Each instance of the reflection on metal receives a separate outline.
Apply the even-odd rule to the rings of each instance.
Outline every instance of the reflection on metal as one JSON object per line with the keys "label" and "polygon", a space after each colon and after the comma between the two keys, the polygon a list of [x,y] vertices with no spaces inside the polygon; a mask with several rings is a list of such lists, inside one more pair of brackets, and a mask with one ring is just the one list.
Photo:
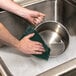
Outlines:
{"label": "reflection on metal", "polygon": [[0,76],[13,76],[10,72],[5,64],[1,58],[0,56]]}
{"label": "reflection on metal", "polygon": [[51,49],[50,56],[53,57],[54,57],[63,53],[67,47],[69,43],[69,34],[67,30],[63,25],[58,22],[59,23],[52,21],[47,21],[43,23],[36,27],[35,30],[37,30],[45,42],[50,48]]}
{"label": "reflection on metal", "polygon": [[[76,36],[76,0],[64,0],[64,17],[63,15],[64,21],[63,19],[64,24],[67,28],[69,31],[71,36]],[[75,3],[75,4],[74,5],[74,3]]]}
{"label": "reflection on metal", "polygon": [[45,72],[41,74],[37,75],[38,76],[51,76],[49,75],[54,76],[76,76],[76,58],[74,59],[73,59],[65,63],[63,63],[63,64],[56,67]]}
{"label": "reflection on metal", "polygon": [[14,0],[14,1],[24,7],[27,6],[38,3],[45,1],[47,0]]}

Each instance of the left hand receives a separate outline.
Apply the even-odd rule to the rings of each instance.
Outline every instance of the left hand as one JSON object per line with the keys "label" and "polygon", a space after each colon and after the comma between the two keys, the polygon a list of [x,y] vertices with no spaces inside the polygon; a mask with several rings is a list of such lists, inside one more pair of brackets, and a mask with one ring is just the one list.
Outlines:
{"label": "left hand", "polygon": [[46,15],[40,12],[35,11],[27,9],[25,9],[25,14],[24,12],[23,18],[27,19],[28,21],[35,25],[40,23],[42,20],[43,22],[43,20],[45,16]]}

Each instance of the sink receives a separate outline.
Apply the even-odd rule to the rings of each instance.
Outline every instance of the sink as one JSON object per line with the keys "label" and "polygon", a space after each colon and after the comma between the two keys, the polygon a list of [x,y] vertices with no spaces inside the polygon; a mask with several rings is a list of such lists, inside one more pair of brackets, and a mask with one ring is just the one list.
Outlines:
{"label": "sink", "polygon": [[76,76],[76,68],[74,69],[73,69],[59,76]]}
{"label": "sink", "polygon": [[[56,10],[53,10],[55,7],[54,7],[55,6],[55,3],[54,2],[55,0],[45,0],[45,1],[39,3],[36,3],[37,4],[29,5],[29,6],[25,6],[30,9],[36,10],[42,12],[46,14],[46,17],[45,17],[44,21],[47,21],[47,20],[57,20],[58,22],[61,22],[68,30],[71,37],[75,36],[76,37],[76,14],[74,14],[72,15],[72,18],[69,19],[69,20],[65,19],[65,17],[63,16],[63,14],[62,14],[62,10],[60,10],[60,9],[63,9],[64,7],[60,6],[61,8],[59,8],[60,11],[61,13],[55,13]],[[26,21],[28,21],[16,15],[13,14],[9,12],[6,11],[2,12],[3,10],[0,11],[0,22],[2,22],[5,26],[15,37],[19,39],[21,35],[22,36],[22,35],[25,30],[27,28],[27,26],[29,26],[30,23]],[[63,74],[60,74],[60,76],[69,76],[69,74],[75,74],[76,75],[76,66],[75,66],[73,68]],[[44,73],[38,76],[45,76],[45,75],[47,76],[49,76],[49,75],[46,75],[47,73],[45,72]],[[61,1],[61,4],[64,2],[62,0],[58,0]],[[65,59],[62,57],[63,59],[62,60]],[[74,60],[76,62],[76,59]],[[68,59],[67,57],[66,59]],[[71,65],[71,67],[73,66]],[[76,43],[75,43],[76,46]],[[71,75],[74,76],[74,75]],[[70,64],[68,63],[68,64]],[[66,64],[65,65],[66,66]],[[60,68],[60,69],[62,69]],[[47,72],[49,72],[47,71]],[[49,7],[50,7],[50,8]],[[58,17],[57,16],[58,16]],[[57,17],[57,18],[56,17]],[[56,19],[55,19],[56,18]],[[11,26],[12,25],[12,26]],[[75,42],[76,42],[76,41]],[[57,62],[58,63],[58,62]],[[73,64],[73,63],[72,63]],[[63,65],[63,64],[62,65]],[[59,66],[58,66],[59,67]],[[70,67],[70,66],[69,67]],[[55,68],[54,68],[55,69]],[[57,69],[56,69],[57,70]],[[50,71],[51,72],[51,71]],[[46,74],[45,73],[46,73]]]}
{"label": "sink", "polygon": [[76,36],[76,13],[74,14],[66,21],[65,22],[64,24],[65,26],[68,30],[71,36]]}
{"label": "sink", "polygon": [[65,63],[63,63],[63,64],[56,67],[45,72],[38,75],[39,76],[50,76],[51,73],[51,76],[76,76],[76,58],[74,59],[73,59]]}
{"label": "sink", "polygon": [[[73,36],[76,37],[76,13],[74,13],[71,15],[71,17],[68,18],[67,19],[65,14],[67,13],[65,12],[65,6],[64,6],[65,4],[63,5],[63,3],[66,3],[60,0],[57,1],[61,1],[60,3],[62,4],[63,7],[60,8],[58,8],[59,12],[57,11],[57,14],[53,12],[56,12],[56,10],[53,9],[53,8],[56,8],[54,7],[55,5],[54,5],[54,2],[55,0],[54,1],[53,0],[48,0],[48,2],[45,1],[44,3],[37,4],[33,6],[33,5],[26,7],[30,9],[36,10],[42,12],[46,14],[46,16],[44,21],[47,21],[47,20],[54,20],[55,21],[56,20],[58,22],[62,23],[67,29],[69,33],[70,37],[73,37]],[[60,65],[60,67],[63,66],[63,69],[65,69],[63,72],[64,72],[58,75],[56,75],[56,76],[76,76],[76,65],[75,64],[76,64],[76,59],[70,61],[61,65]],[[37,76],[50,76],[50,73],[52,76],[54,75],[52,75],[52,71],[50,71],[49,70]],[[72,68],[66,71],[65,71],[66,69],[64,67],[69,66],[67,68],[72,67]],[[73,68],[70,64],[75,65]],[[58,68],[57,67],[59,67],[59,66],[56,67],[56,70],[58,70]],[[57,19],[55,19],[57,15]],[[63,11],[64,13],[61,12]],[[62,8],[63,10],[61,10]],[[58,4],[59,7],[59,4]],[[52,68],[55,69],[55,68]],[[50,2],[50,1],[52,1]],[[45,5],[47,5],[45,6]],[[47,10],[49,10],[47,11]],[[50,14],[50,13],[52,13]],[[59,15],[59,14],[61,14]],[[48,73],[48,72],[50,72]],[[50,8],[49,7],[50,7]],[[42,10],[43,9],[43,10]],[[59,13],[60,12],[60,13]],[[62,14],[61,13],[62,13]],[[64,14],[64,15],[63,14]],[[61,69],[61,68],[60,68]],[[49,74],[49,75],[48,74]],[[55,76],[55,75],[54,76]]]}
{"label": "sink", "polygon": [[[76,1],[74,0],[64,0],[64,7],[62,8],[64,8],[63,12],[64,10],[63,20],[64,24],[68,30],[71,36],[76,36]],[[70,8],[70,9],[69,10],[69,8]]]}
{"label": "sink", "polygon": [[[27,27],[28,25],[29,27],[29,23],[24,19],[20,17],[9,12],[5,11],[2,12],[2,9],[0,12],[0,22],[2,22],[5,26],[13,35],[19,39],[21,35],[25,30]],[[62,9],[61,11],[62,7],[61,7],[62,1],[60,0],[59,1],[61,4],[59,5],[58,3],[58,6],[55,4],[55,1],[57,0],[46,0],[48,1],[45,0],[43,1],[38,3],[32,4],[28,6],[25,6],[28,8],[34,10],[39,11],[46,14],[46,16],[44,20],[44,21],[53,20],[53,21],[56,20],[62,23],[62,14],[57,12],[60,12],[58,11],[62,12]],[[61,8],[58,8],[58,10],[54,9],[55,8],[57,7],[55,6],[59,7],[60,5]],[[12,26],[9,25],[13,24],[12,25]],[[58,13],[55,13],[56,12]]]}
{"label": "sink", "polygon": [[1,57],[0,58],[0,76],[12,76],[12,75],[7,67]]}
{"label": "sink", "polygon": [[[27,21],[22,18],[11,13],[4,11],[3,13],[1,10],[0,15],[0,22],[4,24],[7,29],[17,38],[19,39],[21,37],[21,33],[22,35],[28,25],[28,23],[26,22]],[[12,26],[11,27],[11,25],[12,25]]]}

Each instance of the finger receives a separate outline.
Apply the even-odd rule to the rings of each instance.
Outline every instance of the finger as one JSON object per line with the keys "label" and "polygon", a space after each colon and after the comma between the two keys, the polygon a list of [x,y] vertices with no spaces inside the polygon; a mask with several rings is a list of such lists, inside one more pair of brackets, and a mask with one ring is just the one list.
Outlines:
{"label": "finger", "polygon": [[40,20],[36,18],[35,18],[34,22],[35,24],[39,24],[40,22]]}
{"label": "finger", "polygon": [[37,23],[36,22],[36,18],[33,18],[33,24],[36,25]]}
{"label": "finger", "polygon": [[32,33],[28,35],[25,37],[29,39],[32,38],[35,34],[36,33]]}
{"label": "finger", "polygon": [[42,22],[43,19],[35,18],[34,23],[36,24],[40,24],[38,23]]}
{"label": "finger", "polygon": [[39,16],[45,17],[45,14],[41,13],[40,12]]}
{"label": "finger", "polygon": [[33,24],[36,24],[34,22],[34,18],[30,16],[30,18],[29,16],[27,20]]}
{"label": "finger", "polygon": [[43,20],[45,16],[46,15],[38,12],[38,16],[37,14],[35,18],[34,16],[34,22],[33,20],[34,24],[38,24],[43,21]]}
{"label": "finger", "polygon": [[42,21],[44,20],[44,17],[38,17],[39,20]]}
{"label": "finger", "polygon": [[36,49],[37,48],[41,48],[44,49],[43,45],[41,44],[35,44]]}
{"label": "finger", "polygon": [[34,23],[37,24],[38,24],[43,21],[44,17],[39,16],[36,18],[34,18]]}
{"label": "finger", "polygon": [[35,41],[34,40],[34,44],[37,45],[43,46],[43,44],[39,42]]}
{"label": "finger", "polygon": [[37,47],[33,48],[35,49],[35,51],[41,52],[45,52],[44,48]]}
{"label": "finger", "polygon": [[42,52],[34,52],[34,54],[42,54]]}

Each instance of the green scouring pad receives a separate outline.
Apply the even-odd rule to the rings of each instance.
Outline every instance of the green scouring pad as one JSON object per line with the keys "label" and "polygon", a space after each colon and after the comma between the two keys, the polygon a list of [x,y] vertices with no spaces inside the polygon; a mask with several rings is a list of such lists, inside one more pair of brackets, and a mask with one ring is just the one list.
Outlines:
{"label": "green scouring pad", "polygon": [[29,38],[34,41],[38,41],[38,42],[42,43],[45,50],[46,51],[41,54],[32,54],[35,56],[42,59],[47,60],[49,59],[50,53],[50,49],[43,40],[37,31],[35,30],[34,29],[32,26],[28,26],[27,28],[21,37],[20,40],[25,36],[32,33],[36,33],[35,34],[32,38]]}

